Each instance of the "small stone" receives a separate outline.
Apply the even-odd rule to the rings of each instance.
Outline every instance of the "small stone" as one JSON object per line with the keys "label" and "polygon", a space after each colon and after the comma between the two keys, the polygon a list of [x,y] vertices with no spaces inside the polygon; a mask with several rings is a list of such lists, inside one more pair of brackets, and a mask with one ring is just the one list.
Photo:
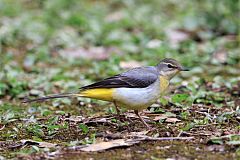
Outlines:
{"label": "small stone", "polygon": [[31,90],[30,91],[30,95],[33,96],[37,96],[45,94],[43,92],[43,91],[33,89]]}

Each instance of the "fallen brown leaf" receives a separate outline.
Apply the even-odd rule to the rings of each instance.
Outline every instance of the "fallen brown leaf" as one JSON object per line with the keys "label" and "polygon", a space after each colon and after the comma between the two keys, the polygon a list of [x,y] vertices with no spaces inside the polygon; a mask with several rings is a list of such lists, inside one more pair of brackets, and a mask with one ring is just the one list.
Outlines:
{"label": "fallen brown leaf", "polygon": [[130,146],[136,143],[139,143],[139,141],[131,139],[126,140],[124,139],[116,139],[118,140],[114,140],[106,142],[102,142],[95,144],[88,145],[87,147],[81,148],[79,149],[82,151],[89,152],[100,151],[112,148],[127,146]]}
{"label": "fallen brown leaf", "polygon": [[158,116],[156,116],[153,120],[155,121],[164,120],[168,118],[166,115],[162,114]]}
{"label": "fallen brown leaf", "polygon": [[67,119],[67,121],[78,122],[82,122],[85,118],[82,116],[71,116],[68,118],[64,118],[65,122]]}
{"label": "fallen brown leaf", "polygon": [[125,115],[130,118],[138,118],[135,113],[127,112],[126,111]]}
{"label": "fallen brown leaf", "polygon": [[182,120],[180,120],[176,118],[167,118],[165,121],[165,122],[172,123],[180,122]]}

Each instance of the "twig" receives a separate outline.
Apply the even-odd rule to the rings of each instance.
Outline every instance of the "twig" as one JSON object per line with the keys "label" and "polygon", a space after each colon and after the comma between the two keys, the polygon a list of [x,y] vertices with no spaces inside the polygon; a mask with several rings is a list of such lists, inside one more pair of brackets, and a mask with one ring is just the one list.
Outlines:
{"label": "twig", "polygon": [[193,127],[205,127],[214,125],[218,125],[220,123],[212,123],[210,124],[200,125],[196,125]]}
{"label": "twig", "polygon": [[181,131],[178,136],[180,137],[182,135],[195,136],[212,136],[212,134],[202,133],[191,133],[183,131]]}
{"label": "twig", "polygon": [[180,131],[177,137],[180,137],[182,135],[183,131]]}
{"label": "twig", "polygon": [[3,130],[5,127],[5,125],[1,125],[3,126],[0,126],[1,127],[0,130]]}
{"label": "twig", "polygon": [[135,141],[136,140],[143,141],[147,140],[145,141],[157,141],[172,140],[190,140],[195,138],[193,137],[162,137],[158,138],[146,136],[140,136],[142,135],[138,136],[134,136]]}

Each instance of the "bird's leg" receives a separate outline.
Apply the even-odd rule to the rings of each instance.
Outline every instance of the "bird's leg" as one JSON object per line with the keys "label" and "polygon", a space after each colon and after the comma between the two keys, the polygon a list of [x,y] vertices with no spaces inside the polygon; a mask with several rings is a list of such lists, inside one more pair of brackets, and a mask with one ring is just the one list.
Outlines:
{"label": "bird's leg", "polygon": [[151,128],[144,120],[140,115],[138,111],[139,110],[134,110],[134,113],[138,116],[141,121],[147,128],[148,129],[150,130]]}
{"label": "bird's leg", "polygon": [[117,105],[115,101],[113,102],[118,116],[120,119],[120,110]]}
{"label": "bird's leg", "polygon": [[115,101],[113,102],[117,113],[117,116],[118,120],[122,122],[122,118],[123,118],[123,122],[125,120],[125,116],[123,117],[121,117],[121,111],[118,106],[116,102]]}

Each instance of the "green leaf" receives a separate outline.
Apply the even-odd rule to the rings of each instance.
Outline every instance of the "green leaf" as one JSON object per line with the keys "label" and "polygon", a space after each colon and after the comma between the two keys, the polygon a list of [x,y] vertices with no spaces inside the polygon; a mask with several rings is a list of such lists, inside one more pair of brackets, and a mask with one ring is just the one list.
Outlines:
{"label": "green leaf", "polygon": [[181,129],[184,131],[188,131],[194,127],[196,125],[194,123],[190,123],[188,124],[183,128]]}
{"label": "green leaf", "polygon": [[173,103],[180,103],[186,100],[189,96],[188,94],[175,94],[171,99]]}
{"label": "green leaf", "polygon": [[49,109],[44,109],[41,113],[42,116],[47,116],[53,113],[51,112],[53,111],[47,110]]}
{"label": "green leaf", "polygon": [[219,145],[223,144],[223,142],[222,138],[214,137],[215,138],[211,138],[208,142],[208,143],[217,144],[221,144]]}
{"label": "green leaf", "polygon": [[32,139],[35,141],[41,142],[44,141],[40,138],[36,136],[32,136]]}
{"label": "green leaf", "polygon": [[8,87],[5,83],[1,83],[0,81],[0,95],[4,95],[6,91],[8,88]]}
{"label": "green leaf", "polygon": [[160,98],[160,101],[163,106],[166,106],[168,104],[168,100],[164,98]]}
{"label": "green leaf", "polygon": [[87,125],[83,124],[79,124],[79,128],[82,129],[83,133],[86,134],[89,132],[89,129]]}
{"label": "green leaf", "polygon": [[38,147],[34,145],[33,144],[32,148],[35,152],[39,152],[40,151],[39,147]]}
{"label": "green leaf", "polygon": [[169,112],[167,112],[163,115],[166,115],[168,117],[176,117],[176,114]]}
{"label": "green leaf", "polygon": [[41,126],[37,124],[36,124],[32,126],[28,126],[27,129],[27,131],[32,133],[36,136],[43,137],[44,135],[44,133]]}
{"label": "green leaf", "polygon": [[237,141],[230,141],[226,143],[229,145],[240,145],[240,141],[239,140]]}

